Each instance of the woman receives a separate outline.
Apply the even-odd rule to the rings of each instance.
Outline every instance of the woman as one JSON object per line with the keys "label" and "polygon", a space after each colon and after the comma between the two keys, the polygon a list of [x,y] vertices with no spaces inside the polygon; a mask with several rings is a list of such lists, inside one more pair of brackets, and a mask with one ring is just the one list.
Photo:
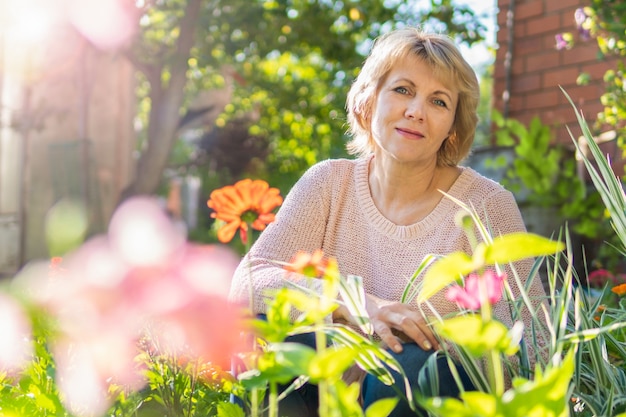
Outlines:
{"label": "woman", "polygon": [[[290,191],[274,222],[262,234],[236,273],[231,294],[233,299],[247,302],[249,282],[253,284],[255,313],[263,313],[263,289],[284,287],[284,270],[273,261],[287,262],[299,251],[311,252],[321,248],[327,257],[336,257],[341,273],[362,276],[367,295],[367,306],[375,332],[397,357],[413,383],[429,354],[440,347],[427,321],[416,306],[399,302],[407,282],[427,254],[446,254],[460,250],[470,253],[470,244],[464,232],[455,225],[454,217],[459,210],[457,204],[442,195],[442,191],[476,208],[483,222],[489,225],[494,235],[525,231],[524,223],[512,194],[498,184],[459,164],[469,153],[476,129],[479,88],[475,73],[448,37],[409,28],[392,32],[378,39],[348,94],[347,101],[348,120],[352,137],[347,149],[358,158],[323,161],[309,169]],[[372,376],[367,376],[363,382],[362,395],[365,407],[378,399],[396,394],[393,389],[385,386]],[[440,292],[430,300],[439,315],[444,315],[459,309]],[[442,364],[439,370],[443,395],[458,395],[458,389]],[[512,323],[503,302],[495,311],[505,323]],[[340,308],[332,315],[335,320],[352,320],[345,308]],[[544,295],[540,282],[535,280],[529,295],[540,297]],[[406,403],[400,403],[392,415],[412,415]],[[520,276],[528,277],[528,265],[521,266]]]}

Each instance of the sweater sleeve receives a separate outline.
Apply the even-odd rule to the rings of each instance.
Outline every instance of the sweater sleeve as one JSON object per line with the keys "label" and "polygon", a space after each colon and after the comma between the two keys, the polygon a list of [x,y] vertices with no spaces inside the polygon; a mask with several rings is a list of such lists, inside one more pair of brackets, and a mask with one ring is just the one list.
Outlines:
{"label": "sweater sleeve", "polygon": [[[263,231],[248,253],[243,259],[235,272],[230,292],[230,301],[247,304],[252,307],[253,313],[265,313],[267,305],[265,300],[267,289],[281,289],[291,281],[320,292],[321,288],[320,282],[292,274],[287,278],[287,272],[276,261],[289,262],[298,251],[312,252],[322,247],[330,205],[330,192],[331,164],[327,161],[314,165],[300,178],[287,195],[273,222]],[[250,294],[253,298],[250,304]]]}

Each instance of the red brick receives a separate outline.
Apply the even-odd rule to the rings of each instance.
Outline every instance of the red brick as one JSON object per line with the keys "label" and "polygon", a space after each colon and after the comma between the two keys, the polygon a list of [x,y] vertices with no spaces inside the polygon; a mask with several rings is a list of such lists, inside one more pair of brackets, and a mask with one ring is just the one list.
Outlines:
{"label": "red brick", "polygon": [[507,31],[505,30],[499,30],[496,37],[496,40],[498,44],[502,45],[506,44],[509,39],[509,36]]}
{"label": "red brick", "polygon": [[[550,112],[550,117],[553,122],[562,125],[569,125],[577,122],[576,114],[575,114],[574,110],[568,102],[566,106],[565,104],[559,106],[555,106]],[[571,128],[574,126],[570,126],[570,130]]]}
{"label": "red brick", "polygon": [[[578,7],[572,7],[566,10],[563,10],[560,12],[562,25],[563,26],[563,30],[568,31],[575,31],[576,29],[575,12]],[[579,8],[581,3],[578,3]]]}
{"label": "red brick", "polygon": [[530,36],[538,34],[542,34],[548,32],[555,34],[559,32],[561,27],[561,22],[560,15],[550,15],[531,19],[528,20],[526,24],[526,35]]}
{"label": "red brick", "polygon": [[515,50],[516,54],[525,55],[533,54],[538,52],[544,50],[542,43],[540,40],[540,38],[535,36],[536,37],[524,37],[520,39],[516,39],[515,44]]}
{"label": "red brick", "polygon": [[[587,115],[590,110],[596,113],[602,109],[600,98],[605,91],[603,86],[595,85],[588,85],[586,86],[569,86],[566,90],[576,105],[584,110]],[[566,97],[562,94],[561,102],[565,104],[567,102]]]}
{"label": "red brick", "polygon": [[524,109],[525,107],[525,102],[524,98],[520,95],[513,95],[513,93],[510,97],[509,104],[509,111],[512,113],[518,112]]}
{"label": "red brick", "polygon": [[514,33],[514,39],[518,39],[522,38],[526,36],[526,21],[516,19],[514,23],[513,31]]}
{"label": "red brick", "polygon": [[573,48],[563,52],[563,65],[578,63],[586,63],[593,62],[598,60],[598,49],[596,44],[586,44],[582,45],[577,45]]}
{"label": "red brick", "polygon": [[525,57],[525,72],[543,71],[561,66],[561,55],[559,51],[554,50],[552,51],[547,51]]}
{"label": "red brick", "polygon": [[502,79],[506,76],[505,68],[504,64],[504,60],[500,61],[496,57],[496,64],[494,67],[494,72],[493,77],[495,80]]}
{"label": "red brick", "polygon": [[535,90],[540,89],[541,85],[541,75],[538,73],[529,73],[517,77],[512,80],[512,85],[511,89],[513,94],[517,94]]}
{"label": "red brick", "polygon": [[556,144],[561,144],[568,147],[573,146],[573,141],[570,135],[565,126],[569,126],[572,133],[574,137],[578,137],[578,131],[574,130],[576,128],[573,123],[568,123],[553,129],[554,138],[553,141]]}
{"label": "red brick", "polygon": [[532,17],[538,16],[544,13],[543,0],[534,0],[526,3],[516,4],[515,9],[515,19],[517,20],[526,19]]}
{"label": "red brick", "polygon": [[499,32],[506,30],[507,20],[507,12],[506,10],[502,11],[502,9],[501,9],[496,18],[496,24],[498,28],[497,28]]}
{"label": "red brick", "polygon": [[581,67],[581,72],[584,72],[590,74],[592,79],[602,80],[607,70],[611,69],[615,69],[617,64],[616,60],[601,60],[596,62],[584,63]]}
{"label": "red brick", "polygon": [[525,110],[525,111],[514,113],[516,114],[511,114],[511,117],[516,119],[523,124],[527,126],[529,125],[533,118],[537,117],[538,113],[535,111],[531,111]]}
{"label": "red brick", "polygon": [[565,85],[574,84],[581,71],[576,67],[572,66],[573,67],[560,67],[552,70],[548,70],[543,73],[542,85],[544,88],[548,88],[560,85]]}
{"label": "red brick", "polygon": [[541,45],[542,50],[556,50],[556,36],[558,33],[562,33],[562,31],[557,31],[553,32],[549,32],[544,34],[542,38],[542,47]]}
{"label": "red brick", "polygon": [[556,105],[559,101],[559,94],[561,94],[560,90],[555,89],[553,90],[549,90],[538,92],[528,93],[526,96],[526,109],[531,110],[535,110],[539,109],[548,108]]}
{"label": "red brick", "polygon": [[584,6],[581,0],[546,0],[545,13],[550,13],[556,11],[567,11],[571,10],[573,12],[578,7]]}
{"label": "red brick", "polygon": [[513,75],[517,75],[526,73],[525,68],[525,64],[524,57],[521,57],[514,55],[513,56],[512,68],[511,73]]}

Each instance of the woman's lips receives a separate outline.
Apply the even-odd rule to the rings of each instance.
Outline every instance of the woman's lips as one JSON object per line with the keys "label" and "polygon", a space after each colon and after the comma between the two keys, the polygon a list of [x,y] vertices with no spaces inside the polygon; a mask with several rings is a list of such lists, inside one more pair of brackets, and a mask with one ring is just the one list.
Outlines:
{"label": "woman's lips", "polygon": [[403,128],[396,128],[396,131],[402,135],[402,136],[407,137],[411,139],[422,139],[425,137],[424,136],[421,132]]}

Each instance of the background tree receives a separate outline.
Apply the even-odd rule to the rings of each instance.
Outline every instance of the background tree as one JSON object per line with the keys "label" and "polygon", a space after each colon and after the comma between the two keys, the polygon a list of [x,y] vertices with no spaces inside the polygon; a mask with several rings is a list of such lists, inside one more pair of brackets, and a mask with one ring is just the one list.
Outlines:
{"label": "background tree", "polygon": [[[163,178],[163,172],[169,166],[181,172],[213,171],[233,178],[243,175],[262,176],[283,189],[290,186],[307,167],[320,159],[343,155],[345,138],[344,99],[349,85],[369,48],[372,39],[396,26],[423,24],[449,33],[460,41],[472,44],[483,39],[485,28],[469,7],[454,5],[451,0],[434,0],[420,8],[411,0],[387,2],[378,1],[290,0],[154,0],[143,3],[140,34],[126,54],[134,62],[139,73],[139,156],[135,179],[124,192],[122,197],[156,192]],[[172,166],[171,155],[179,156]]]}

